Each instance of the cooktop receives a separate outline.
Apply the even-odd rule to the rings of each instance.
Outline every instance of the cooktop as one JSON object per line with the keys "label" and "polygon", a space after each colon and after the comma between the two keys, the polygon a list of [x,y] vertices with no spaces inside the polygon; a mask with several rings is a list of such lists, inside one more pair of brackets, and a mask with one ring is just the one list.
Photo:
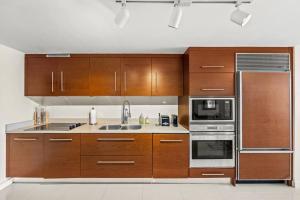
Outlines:
{"label": "cooktop", "polygon": [[81,126],[85,124],[86,123],[49,123],[49,124],[37,126],[32,128],[26,129],[24,130],[27,131],[68,131]]}

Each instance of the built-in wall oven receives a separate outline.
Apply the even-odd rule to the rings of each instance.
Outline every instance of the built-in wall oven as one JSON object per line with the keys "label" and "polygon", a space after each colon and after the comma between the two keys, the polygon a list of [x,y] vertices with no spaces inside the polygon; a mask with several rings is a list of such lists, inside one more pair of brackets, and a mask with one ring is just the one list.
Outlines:
{"label": "built-in wall oven", "polygon": [[190,168],[229,168],[235,166],[235,151],[236,147],[235,142],[235,98],[203,98],[191,97],[190,100]]}

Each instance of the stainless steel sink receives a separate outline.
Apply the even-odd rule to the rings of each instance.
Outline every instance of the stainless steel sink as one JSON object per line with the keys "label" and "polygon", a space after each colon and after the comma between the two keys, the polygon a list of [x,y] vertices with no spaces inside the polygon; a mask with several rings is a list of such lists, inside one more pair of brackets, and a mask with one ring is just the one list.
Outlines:
{"label": "stainless steel sink", "polygon": [[104,125],[100,127],[99,130],[138,130],[142,128],[142,126],[140,125]]}

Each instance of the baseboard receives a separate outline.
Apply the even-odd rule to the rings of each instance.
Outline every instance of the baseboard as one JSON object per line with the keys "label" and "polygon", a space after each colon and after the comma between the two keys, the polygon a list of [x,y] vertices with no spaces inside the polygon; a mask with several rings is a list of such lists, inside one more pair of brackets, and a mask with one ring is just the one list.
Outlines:
{"label": "baseboard", "polygon": [[7,187],[13,183],[13,182],[12,178],[10,178],[0,183],[0,190],[1,190]]}

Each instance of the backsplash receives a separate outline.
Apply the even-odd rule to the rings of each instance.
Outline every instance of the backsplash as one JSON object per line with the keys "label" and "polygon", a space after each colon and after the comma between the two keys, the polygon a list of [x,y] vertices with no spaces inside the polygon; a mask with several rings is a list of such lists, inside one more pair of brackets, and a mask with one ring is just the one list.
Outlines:
{"label": "backsplash", "polygon": [[[131,110],[132,118],[138,118],[142,112],[145,117],[147,116],[150,118],[158,118],[158,113],[170,115],[173,114],[178,114],[178,106],[176,105],[131,105]],[[88,118],[88,114],[90,110],[93,106],[92,105],[88,106],[84,105],[86,106],[48,106],[47,109],[50,118]],[[97,118],[120,118],[121,116],[121,112],[122,106],[120,105],[102,105],[100,106],[94,106],[97,112]]]}

